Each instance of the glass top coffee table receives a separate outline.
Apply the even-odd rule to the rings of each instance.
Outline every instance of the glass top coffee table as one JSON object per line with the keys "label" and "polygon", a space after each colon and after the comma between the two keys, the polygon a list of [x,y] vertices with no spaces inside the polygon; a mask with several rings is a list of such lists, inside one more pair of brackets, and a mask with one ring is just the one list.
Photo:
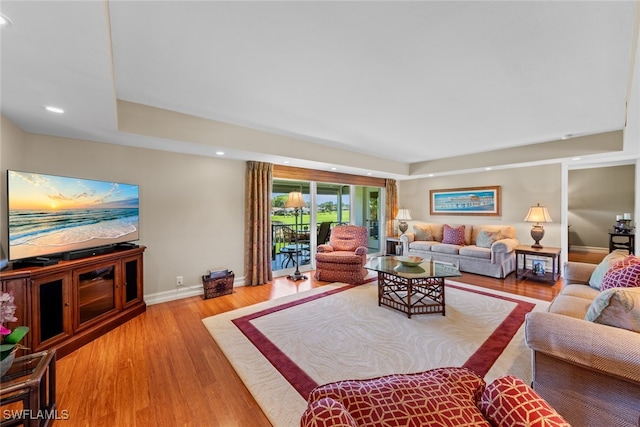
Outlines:
{"label": "glass top coffee table", "polygon": [[398,310],[406,314],[410,319],[412,314],[439,313],[445,314],[445,295],[444,284],[445,278],[462,276],[455,265],[448,263],[430,260],[425,260],[414,266],[403,265],[393,256],[373,257],[365,264],[365,268],[378,272],[378,304]]}

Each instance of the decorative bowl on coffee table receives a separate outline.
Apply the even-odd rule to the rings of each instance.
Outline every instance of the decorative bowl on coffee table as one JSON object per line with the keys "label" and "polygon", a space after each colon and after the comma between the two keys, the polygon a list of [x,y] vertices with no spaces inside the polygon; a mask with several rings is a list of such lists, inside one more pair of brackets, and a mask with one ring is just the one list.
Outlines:
{"label": "decorative bowl on coffee table", "polygon": [[425,260],[421,257],[417,256],[396,256],[395,259],[397,261],[404,266],[414,267],[417,266]]}

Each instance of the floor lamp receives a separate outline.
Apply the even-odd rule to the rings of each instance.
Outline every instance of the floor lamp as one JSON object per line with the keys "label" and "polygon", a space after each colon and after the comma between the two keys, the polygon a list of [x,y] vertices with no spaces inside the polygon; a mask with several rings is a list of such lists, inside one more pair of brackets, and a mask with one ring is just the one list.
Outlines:
{"label": "floor lamp", "polygon": [[305,203],[301,192],[290,192],[287,200],[285,204],[285,208],[294,208],[295,224],[295,240],[296,270],[293,275],[289,275],[288,278],[295,281],[306,279],[308,278],[301,274],[299,270],[299,254],[301,249],[298,242],[298,217],[301,208],[305,206]]}

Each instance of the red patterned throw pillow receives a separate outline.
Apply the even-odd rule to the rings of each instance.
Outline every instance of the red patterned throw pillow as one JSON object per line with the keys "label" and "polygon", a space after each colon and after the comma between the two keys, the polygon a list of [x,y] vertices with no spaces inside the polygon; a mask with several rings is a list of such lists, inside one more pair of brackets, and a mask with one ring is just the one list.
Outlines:
{"label": "red patterned throw pillow", "polygon": [[479,406],[488,421],[495,427],[532,426],[541,427],[571,427],[569,423],[532,389],[521,380],[513,376],[505,376],[497,379],[486,387],[480,401]]}
{"label": "red patterned throw pillow", "polygon": [[300,425],[303,426],[326,427],[358,427],[357,423],[341,403],[331,398],[323,398],[309,403],[307,410],[302,414]]}
{"label": "red patterned throw pillow", "polygon": [[460,245],[464,245],[465,225],[462,225],[456,228],[454,228],[446,224],[445,223],[443,231],[443,238],[442,243],[449,244]]}
{"label": "red patterned throw pillow", "polygon": [[632,255],[630,255],[612,265],[610,269],[606,272],[601,285],[601,289],[602,291],[613,288],[620,287],[640,287],[640,259]]}

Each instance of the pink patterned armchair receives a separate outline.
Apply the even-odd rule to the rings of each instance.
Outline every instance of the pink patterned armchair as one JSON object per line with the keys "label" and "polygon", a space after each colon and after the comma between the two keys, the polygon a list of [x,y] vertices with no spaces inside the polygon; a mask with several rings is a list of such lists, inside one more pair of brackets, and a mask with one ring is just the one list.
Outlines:
{"label": "pink patterned armchair", "polygon": [[367,270],[363,268],[366,260],[368,237],[368,232],[367,227],[351,225],[335,226],[331,233],[329,243],[319,245],[317,249],[315,278],[322,281],[339,282],[354,284],[362,283],[367,274]]}
{"label": "pink patterned armchair", "polygon": [[301,418],[300,427],[347,427],[370,426],[393,427],[445,427],[449,426],[486,427],[571,427],[553,408],[520,379],[512,376],[505,376],[497,379],[487,386],[482,378],[466,368],[438,368],[420,373],[391,375],[370,379],[341,381],[320,386],[314,389],[309,395],[307,408]]}

